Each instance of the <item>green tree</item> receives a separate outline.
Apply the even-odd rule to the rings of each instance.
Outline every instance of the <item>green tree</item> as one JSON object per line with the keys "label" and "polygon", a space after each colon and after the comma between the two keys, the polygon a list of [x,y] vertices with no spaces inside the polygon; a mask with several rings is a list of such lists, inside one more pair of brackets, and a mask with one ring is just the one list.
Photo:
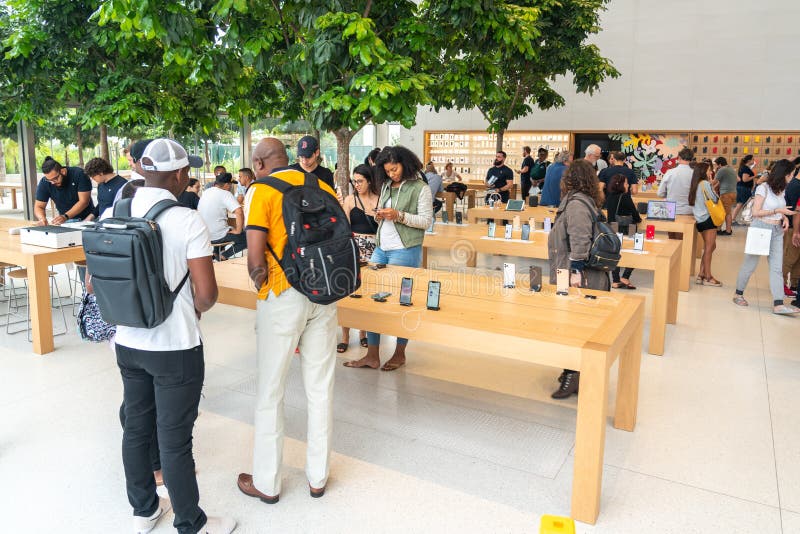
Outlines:
{"label": "green tree", "polygon": [[426,0],[421,7],[422,18],[438,30],[436,42],[441,51],[431,69],[439,74],[434,93],[437,108],[479,109],[489,125],[487,130],[497,134],[497,151],[502,150],[504,133],[511,121],[530,114],[535,108],[546,109],[561,107],[566,101],[552,86],[558,77],[572,74],[572,83],[578,92],[592,94],[606,78],[620,76],[611,62],[600,54],[598,47],[587,42],[588,37],[599,31],[599,15],[606,7],[608,0],[535,0],[514,2],[487,0],[472,2],[457,2],[442,0]]}

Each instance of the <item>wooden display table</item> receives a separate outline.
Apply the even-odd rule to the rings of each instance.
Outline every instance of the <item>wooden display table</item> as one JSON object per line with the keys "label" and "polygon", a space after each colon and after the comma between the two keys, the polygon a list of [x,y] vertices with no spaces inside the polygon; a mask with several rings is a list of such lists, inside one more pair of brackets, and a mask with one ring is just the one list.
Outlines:
{"label": "wooden display table", "polygon": [[[691,215],[677,215],[675,221],[653,220],[648,220],[646,216],[642,216],[642,222],[639,226],[642,232],[647,224],[652,224],[657,232],[670,232],[682,234],[680,261],[679,290],[684,291],[689,291],[691,278],[695,269],[694,253],[696,245],[699,240],[695,225],[695,218]],[[531,217],[535,218],[537,226],[541,227],[545,217],[550,217],[554,222],[557,209],[553,207],[538,206],[532,207],[526,205],[524,211],[520,212],[506,211],[504,204],[494,208],[484,206],[471,209],[468,213],[468,220],[473,223],[483,219],[512,220],[515,215],[520,216],[521,224],[527,222]]]}
{"label": "wooden display table", "polygon": [[24,186],[20,183],[6,182],[0,182],[0,191],[5,192],[5,190],[10,190],[11,201],[13,210],[17,210],[17,201],[16,192],[17,190],[22,191]]}
{"label": "wooden display table", "polygon": [[[468,190],[474,190],[479,197],[483,198],[487,189],[485,182],[475,181],[464,181],[463,183],[468,186]],[[509,192],[511,199],[516,199],[517,197],[518,184],[515,182]]]}
{"label": "wooden display table", "polygon": [[[529,283],[524,276],[518,277],[516,289],[502,289],[502,277],[434,271],[390,266],[378,271],[363,269],[362,299],[344,298],[337,303],[339,324],[353,328],[369,327],[382,333],[444,346],[459,350],[467,349],[493,356],[582,372],[578,400],[571,510],[573,519],[594,524],[599,513],[611,365],[618,359],[619,363],[613,426],[631,432],[636,424],[643,324],[643,301],[641,297],[571,288],[568,296],[556,296],[552,286],[545,286],[541,294],[522,290]],[[229,261],[214,264],[220,292],[218,302],[254,308],[255,292],[250,288],[244,263]],[[442,281],[440,312],[425,309],[427,282],[431,279]],[[413,307],[401,307],[397,300],[402,276],[414,277]],[[388,302],[378,303],[367,297],[378,291],[392,291]],[[596,301],[584,298],[586,294],[596,295]]]}
{"label": "wooden display table", "polygon": [[[455,221],[455,204],[457,200],[457,196],[456,193],[444,191],[436,196],[444,201],[444,208],[447,212],[449,221]],[[465,193],[462,201],[466,201],[468,209],[474,208],[476,203],[476,191],[468,189]]]}
{"label": "wooden display table", "polygon": [[49,267],[54,265],[67,263],[85,259],[83,247],[72,247],[60,249],[54,249],[21,244],[19,235],[8,235],[8,228],[26,226],[31,226],[35,223],[18,219],[0,219],[0,261],[26,268],[28,272],[29,304],[30,308],[33,351],[38,354],[45,354],[54,351],[54,344],[50,298]]}
{"label": "wooden display table", "polygon": [[[680,242],[676,240],[663,240],[645,241],[645,254],[632,250],[633,244],[631,239],[625,239],[620,266],[654,271],[654,283],[651,313],[652,314],[648,352],[657,355],[662,355],[664,351],[666,324],[675,324],[677,319],[678,288],[680,261]],[[515,232],[511,241],[501,238],[487,239],[486,225],[477,225],[461,226],[437,223],[432,234],[426,233],[423,244],[423,267],[427,266],[427,249],[449,250],[451,262],[464,261],[468,267],[475,267],[478,253],[541,259],[548,259],[547,234],[541,231],[531,233],[532,241],[522,242],[519,238],[519,232]],[[502,236],[502,230],[498,227],[496,234]]]}
{"label": "wooden display table", "polygon": [[646,191],[641,191],[641,185],[640,190],[636,195],[632,195],[633,203],[642,202],[647,202],[650,200],[665,200],[657,195],[658,187],[650,188]]}

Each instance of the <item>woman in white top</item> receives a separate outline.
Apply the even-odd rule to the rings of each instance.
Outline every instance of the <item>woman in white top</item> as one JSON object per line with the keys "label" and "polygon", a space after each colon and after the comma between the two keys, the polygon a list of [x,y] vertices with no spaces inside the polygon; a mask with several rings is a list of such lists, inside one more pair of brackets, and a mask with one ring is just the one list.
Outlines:
{"label": "woman in white top", "polygon": [[446,162],[445,169],[442,176],[444,182],[454,182],[452,181],[460,182],[463,180],[461,176],[453,170],[453,166],[452,162]]}
{"label": "woman in white top", "polygon": [[[794,215],[793,211],[786,206],[784,195],[786,185],[794,166],[789,160],[783,159],[776,163],[764,183],[757,186],[752,211],[753,218],[751,228],[767,229],[771,232],[768,258],[770,287],[773,298],[773,313],[783,315],[799,313],[800,308],[784,304],[784,298],[782,272],[783,248],[783,235],[788,226],[787,215]],[[740,306],[748,306],[743,294],[748,282],[759,261],[759,255],[746,254],[738,275],[736,290],[733,302]]]}

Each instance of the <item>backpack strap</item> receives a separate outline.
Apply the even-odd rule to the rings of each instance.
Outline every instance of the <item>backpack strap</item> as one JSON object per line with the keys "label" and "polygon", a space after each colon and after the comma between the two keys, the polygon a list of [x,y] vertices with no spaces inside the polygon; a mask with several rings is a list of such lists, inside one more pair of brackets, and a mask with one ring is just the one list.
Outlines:
{"label": "backpack strap", "polygon": [[[180,205],[177,201],[169,199],[162,199],[152,206],[144,216],[144,219],[153,221],[162,213],[168,209]],[[171,292],[173,301],[178,295],[189,278],[190,272],[188,268],[186,273],[174,291]],[[128,215],[130,212],[130,201],[125,208],[128,210]],[[127,202],[133,199],[125,199]],[[120,201],[118,204],[122,203],[124,201]],[[115,208],[115,216],[116,214],[116,206]]]}
{"label": "backpack strap", "polygon": [[113,217],[131,217],[131,208],[132,198],[124,198],[126,199],[121,199],[114,204],[113,211]]}
{"label": "backpack strap", "polygon": [[283,180],[278,179],[272,176],[268,176],[254,181],[251,185],[256,184],[261,184],[269,186],[275,189],[284,194],[290,190],[293,186],[287,182]]}

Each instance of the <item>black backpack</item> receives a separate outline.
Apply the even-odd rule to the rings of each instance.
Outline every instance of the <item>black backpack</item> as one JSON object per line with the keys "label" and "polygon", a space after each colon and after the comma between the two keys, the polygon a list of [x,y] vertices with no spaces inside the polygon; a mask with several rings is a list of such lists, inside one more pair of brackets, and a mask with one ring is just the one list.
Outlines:
{"label": "black backpack", "polygon": [[[616,268],[621,257],[621,243],[616,234],[603,218],[599,219],[597,215],[597,210],[582,198],[576,198],[588,208],[592,216],[593,227],[593,236],[588,258],[585,264],[586,268],[595,270],[608,272]],[[567,203],[572,200],[575,196],[570,196]]]}
{"label": "black backpack", "polygon": [[189,270],[175,289],[171,290],[164,276],[162,235],[156,219],[164,211],[180,204],[173,200],[165,199],[158,202],[141,218],[131,216],[131,198],[118,201],[114,207],[113,217],[100,222],[96,226],[82,230],[83,247],[96,298],[103,320],[109,324],[141,328],[152,328],[164,322],[171,314],[174,302],[189,277]]}
{"label": "black backpack", "polygon": [[360,287],[359,251],[347,218],[337,198],[319,188],[318,178],[313,174],[306,173],[303,185],[293,186],[285,181],[269,176],[252,182],[270,186],[283,194],[282,204],[283,218],[288,238],[287,244],[280,259],[272,248],[268,247],[270,252],[281,267],[290,285],[316,304],[330,304],[350,295]]}
{"label": "black backpack", "polygon": [[445,187],[444,191],[448,192],[452,192],[456,194],[456,197],[461,201],[464,197],[468,188],[466,184],[459,182],[452,182]]}

